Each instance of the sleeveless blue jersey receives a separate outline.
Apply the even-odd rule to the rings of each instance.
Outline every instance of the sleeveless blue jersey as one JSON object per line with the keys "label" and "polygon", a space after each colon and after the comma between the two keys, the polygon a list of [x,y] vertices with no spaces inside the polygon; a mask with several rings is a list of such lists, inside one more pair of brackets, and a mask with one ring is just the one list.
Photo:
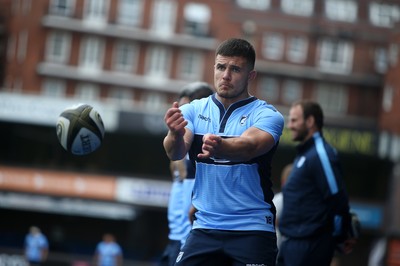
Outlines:
{"label": "sleeveless blue jersey", "polygon": [[[196,170],[192,201],[197,210],[193,228],[200,228],[226,230],[258,230],[274,232],[275,210],[272,203],[273,193],[271,189],[272,184],[270,180],[271,161],[282,133],[284,122],[283,116],[271,105],[255,97],[251,97],[233,104],[226,110],[222,104],[217,100],[215,94],[206,98],[195,100],[188,104],[181,106],[182,113],[188,122],[187,128],[194,134],[194,139],[189,153],[191,160],[195,161]],[[224,138],[238,137],[249,127],[255,127],[272,135],[275,141],[275,146],[268,152],[249,161],[234,162],[221,158],[213,158],[201,160],[196,155],[201,152],[202,138],[207,133],[217,134]]]}

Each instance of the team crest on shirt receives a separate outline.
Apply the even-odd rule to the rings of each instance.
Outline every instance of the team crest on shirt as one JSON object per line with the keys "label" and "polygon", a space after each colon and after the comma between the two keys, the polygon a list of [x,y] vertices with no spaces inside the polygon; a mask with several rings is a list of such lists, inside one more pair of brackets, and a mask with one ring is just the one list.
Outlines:
{"label": "team crest on shirt", "polygon": [[181,259],[184,253],[182,250],[181,253],[180,251],[177,257],[176,262],[179,262]]}
{"label": "team crest on shirt", "polygon": [[248,117],[249,116],[245,116],[245,115],[241,117],[240,121],[240,125],[243,126],[245,123]]}

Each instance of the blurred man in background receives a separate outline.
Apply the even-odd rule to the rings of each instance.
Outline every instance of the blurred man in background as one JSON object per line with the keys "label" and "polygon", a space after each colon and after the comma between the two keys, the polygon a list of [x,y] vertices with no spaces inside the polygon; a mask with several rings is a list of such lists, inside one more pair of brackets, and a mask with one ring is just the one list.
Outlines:
{"label": "blurred man in background", "polygon": [[113,234],[107,233],[103,235],[103,237],[102,241],[98,243],[95,250],[94,261],[94,265],[97,266],[122,266],[123,260],[123,253],[121,248],[119,244],[117,243],[115,238]]}
{"label": "blurred man in background", "polygon": [[332,260],[336,248],[340,247],[343,253],[351,253],[355,240],[348,237],[348,233],[351,228],[351,215],[349,211],[349,200],[345,189],[342,172],[337,151],[324,140],[322,132],[324,121],[323,112],[320,106],[315,102],[303,100],[295,103],[290,107],[288,128],[291,132],[293,140],[300,143],[297,147],[297,155],[293,163],[293,167],[283,188],[283,210],[279,220],[279,229],[283,237],[278,256],[278,266],[308,266],[312,265],[329,266]]}
{"label": "blurred man in background", "polygon": [[25,257],[28,262],[30,266],[38,266],[43,264],[47,259],[49,248],[48,240],[38,227],[34,226],[31,226],[28,233],[25,238],[24,245],[24,251]]}

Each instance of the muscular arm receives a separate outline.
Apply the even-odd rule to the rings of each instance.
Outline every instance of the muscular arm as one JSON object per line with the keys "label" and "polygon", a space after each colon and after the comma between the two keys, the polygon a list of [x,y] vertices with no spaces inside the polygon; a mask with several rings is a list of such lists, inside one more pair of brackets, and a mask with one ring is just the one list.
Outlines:
{"label": "muscular arm", "polygon": [[198,158],[204,159],[215,156],[216,157],[234,161],[248,161],[269,151],[275,144],[274,138],[269,133],[254,127],[249,127],[240,137],[228,138],[221,138],[220,136],[211,134],[206,134],[203,138],[202,153],[198,154]]}

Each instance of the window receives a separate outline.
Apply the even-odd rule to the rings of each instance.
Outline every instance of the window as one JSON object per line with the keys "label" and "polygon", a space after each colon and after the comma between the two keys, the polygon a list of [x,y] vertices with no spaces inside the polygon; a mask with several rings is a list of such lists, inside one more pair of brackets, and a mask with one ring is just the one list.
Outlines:
{"label": "window", "polygon": [[55,15],[67,16],[71,16],[73,13],[74,12],[75,0],[51,0],[49,13]]}
{"label": "window", "polygon": [[147,59],[146,74],[151,78],[157,77],[158,78],[168,78],[169,74],[169,70],[171,67],[171,53],[169,49],[165,47],[159,46],[153,46],[151,47],[150,47]]}
{"label": "window", "polygon": [[160,34],[168,35],[173,33],[175,28],[176,12],[176,3],[171,1],[163,0],[156,0],[153,7],[152,14],[152,22],[151,29],[156,32]]}
{"label": "window", "polygon": [[85,3],[84,18],[85,22],[93,24],[99,24],[101,25],[106,23],[107,21],[108,12],[109,8],[109,0],[86,0]]}
{"label": "window", "polygon": [[325,13],[327,17],[328,18],[332,20],[343,21],[348,22],[352,22],[356,21],[357,17],[357,4],[355,1],[351,0],[325,0]]}
{"label": "window", "polygon": [[57,63],[62,63],[60,64],[66,63],[69,58],[70,46],[71,37],[69,33],[63,32],[54,31],[49,34],[47,41],[46,55],[46,59],[48,62]]}
{"label": "window", "polygon": [[199,52],[197,51],[185,50],[181,53],[180,57],[179,78],[186,80],[199,80],[202,78],[203,74],[203,55]]}
{"label": "window", "polygon": [[393,27],[395,23],[400,21],[400,6],[396,5],[385,4],[376,2],[372,2],[369,6],[369,17],[372,24],[376,26],[387,27]]}
{"label": "window", "polygon": [[14,59],[16,51],[16,37],[11,35],[8,39],[7,46],[7,57],[8,61],[12,61]]}
{"label": "window", "polygon": [[22,30],[18,35],[18,40],[17,59],[20,64],[21,63],[25,60],[27,50],[28,40],[28,31],[26,30]]}
{"label": "window", "polygon": [[261,10],[267,10],[270,6],[270,0],[236,0],[237,5],[242,8],[248,9]]}
{"label": "window", "polygon": [[146,109],[151,110],[161,110],[164,108],[165,108],[166,99],[164,95],[157,93],[146,93],[148,94],[144,94],[144,97],[143,101]]}
{"label": "window", "polygon": [[65,96],[66,94],[66,86],[65,81],[56,79],[45,79],[42,86],[42,94],[46,96],[53,97],[61,98]]}
{"label": "window", "polygon": [[282,58],[284,49],[284,42],[283,37],[281,34],[273,33],[266,33],[265,35],[264,33],[263,44],[263,54],[266,58],[274,60],[278,60]]}
{"label": "window", "polygon": [[84,70],[90,71],[94,71],[98,70],[102,68],[103,61],[104,47],[104,42],[98,38],[94,37],[88,37],[83,39],[83,41],[81,45],[80,54],[80,67]]}
{"label": "window", "polygon": [[278,101],[279,97],[279,84],[277,79],[276,78],[268,77],[264,77],[260,79],[259,87],[260,97],[265,100],[269,102],[274,103]]}
{"label": "window", "polygon": [[117,20],[119,24],[127,25],[132,26],[138,26],[141,24],[143,9],[143,0],[120,0],[118,3],[118,15]]}
{"label": "window", "polygon": [[209,7],[205,4],[193,3],[187,3],[184,8],[184,20],[185,18],[184,32],[195,35],[203,36],[208,34],[209,23],[211,18],[211,11]]}
{"label": "window", "polygon": [[394,92],[393,87],[389,85],[386,85],[383,92],[382,105],[382,107],[385,112],[389,112],[391,111],[393,106]]}
{"label": "window", "polygon": [[282,99],[283,103],[290,105],[291,104],[295,101],[301,99],[302,97],[302,86],[300,82],[301,81],[293,80],[292,80],[288,79],[290,80],[285,80],[283,84],[282,95]]}
{"label": "window", "polygon": [[308,42],[306,38],[305,37],[295,36],[291,36],[288,43],[287,56],[288,60],[295,63],[302,63],[306,60],[307,56],[308,46]]}
{"label": "window", "polygon": [[81,83],[80,85],[79,83],[75,91],[75,97],[81,99],[79,100],[91,101],[98,100],[100,95],[100,91],[97,85],[85,83]]}
{"label": "window", "polygon": [[389,48],[389,57],[388,59],[391,65],[391,66],[395,66],[397,64],[399,56],[399,48],[400,44],[398,44],[392,43]]}
{"label": "window", "polygon": [[113,89],[109,90],[108,96],[109,100],[111,100],[119,104],[129,105],[133,105],[134,103],[134,93],[131,89],[125,88],[111,88]]}
{"label": "window", "polygon": [[384,73],[387,71],[388,65],[388,57],[387,50],[384,48],[380,47],[375,50],[375,70],[380,73]]}
{"label": "window", "polygon": [[114,48],[113,67],[114,69],[118,71],[128,72],[132,72],[137,69],[136,68],[138,57],[139,51],[139,47],[136,43],[119,41],[121,42],[117,42]]}
{"label": "window", "polygon": [[325,39],[320,42],[319,46],[318,55],[318,64],[321,71],[335,73],[348,73],[352,70],[353,52],[353,45],[347,41],[331,39]]}
{"label": "window", "polygon": [[281,0],[281,9],[286,13],[294,15],[305,16],[311,16],[313,12],[314,4],[314,0],[300,0],[302,1],[296,0]]}
{"label": "window", "polygon": [[316,101],[320,103],[321,107],[322,105],[325,113],[335,115],[339,114],[343,115],[347,112],[348,104],[348,91],[343,86],[339,85],[325,83],[321,83],[317,85],[317,89],[315,92],[315,97]]}

